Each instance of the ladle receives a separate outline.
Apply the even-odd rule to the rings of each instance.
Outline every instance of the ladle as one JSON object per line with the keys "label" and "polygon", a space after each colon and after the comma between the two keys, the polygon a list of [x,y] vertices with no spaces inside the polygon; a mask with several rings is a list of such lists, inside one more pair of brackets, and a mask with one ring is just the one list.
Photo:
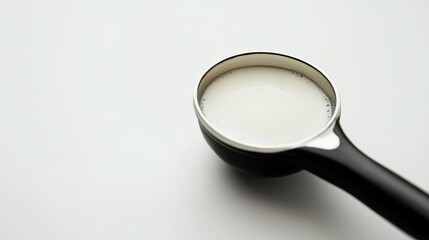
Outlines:
{"label": "ladle", "polygon": [[[288,56],[274,53],[260,52],[254,52],[237,55],[226,59],[215,65],[205,73],[198,83],[194,93],[193,104],[203,135],[207,142],[220,158],[238,170],[265,177],[276,177],[295,173],[302,170],[308,171],[333,184],[349,193],[389,221],[412,236],[419,239],[429,239],[429,197],[426,193],[391,171],[382,166],[357,149],[344,133],[339,122],[340,116],[340,101],[339,94],[334,84],[330,81],[318,70],[304,61]],[[331,103],[333,113],[331,118],[320,131],[299,141],[272,146],[261,146],[247,144],[224,133],[206,118],[200,106],[201,97],[209,84],[219,76],[235,69],[254,66],[269,66],[291,70],[305,75],[320,87],[328,97]]]}

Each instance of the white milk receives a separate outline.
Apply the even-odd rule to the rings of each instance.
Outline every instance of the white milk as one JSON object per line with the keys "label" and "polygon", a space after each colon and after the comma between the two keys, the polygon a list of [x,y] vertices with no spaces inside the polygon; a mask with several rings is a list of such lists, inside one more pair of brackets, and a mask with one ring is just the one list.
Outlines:
{"label": "white milk", "polygon": [[268,146],[290,143],[308,138],[323,128],[332,116],[332,109],[328,98],[322,90],[312,81],[301,74],[284,69],[272,67],[244,67],[221,75],[208,86],[201,99],[200,104],[203,114],[217,131],[236,141],[249,145]]}

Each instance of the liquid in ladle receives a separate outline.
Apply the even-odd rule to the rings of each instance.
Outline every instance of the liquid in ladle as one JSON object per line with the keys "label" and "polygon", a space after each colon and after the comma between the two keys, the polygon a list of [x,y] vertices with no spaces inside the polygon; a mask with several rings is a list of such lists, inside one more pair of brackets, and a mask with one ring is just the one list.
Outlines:
{"label": "liquid in ladle", "polygon": [[317,133],[325,126],[332,116],[332,109],[330,101],[324,92],[311,80],[299,73],[276,67],[246,67],[233,70],[222,75],[211,82],[203,94],[200,103],[201,110],[214,129],[233,140],[248,145],[263,146],[283,145],[306,139]]}

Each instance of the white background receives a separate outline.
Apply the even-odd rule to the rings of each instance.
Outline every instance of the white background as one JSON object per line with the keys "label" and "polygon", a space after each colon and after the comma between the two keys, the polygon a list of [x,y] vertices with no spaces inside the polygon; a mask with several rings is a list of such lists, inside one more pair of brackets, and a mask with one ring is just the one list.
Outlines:
{"label": "white background", "polygon": [[42,1],[0,0],[0,240],[100,239],[409,239],[405,234],[343,191],[307,173],[276,179],[259,179],[237,174],[219,160],[202,138],[192,107],[192,96],[195,83],[209,67],[226,57],[248,51],[271,51],[299,57],[317,67],[336,83],[342,95],[342,125],[351,140],[370,156],[425,190],[429,191],[428,159],[429,117],[429,73],[428,69],[429,41],[428,1],[206,1]]}

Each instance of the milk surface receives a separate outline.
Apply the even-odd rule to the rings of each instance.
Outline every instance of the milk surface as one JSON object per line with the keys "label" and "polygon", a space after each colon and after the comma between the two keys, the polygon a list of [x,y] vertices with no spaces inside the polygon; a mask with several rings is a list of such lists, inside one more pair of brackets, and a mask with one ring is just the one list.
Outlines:
{"label": "milk surface", "polygon": [[213,127],[224,135],[238,142],[250,145],[269,146],[292,143],[310,137],[324,127],[332,116],[332,109],[330,101],[323,91],[312,81],[302,74],[284,69],[273,67],[245,67],[228,72],[218,77],[207,87],[199,103],[203,113]]}

